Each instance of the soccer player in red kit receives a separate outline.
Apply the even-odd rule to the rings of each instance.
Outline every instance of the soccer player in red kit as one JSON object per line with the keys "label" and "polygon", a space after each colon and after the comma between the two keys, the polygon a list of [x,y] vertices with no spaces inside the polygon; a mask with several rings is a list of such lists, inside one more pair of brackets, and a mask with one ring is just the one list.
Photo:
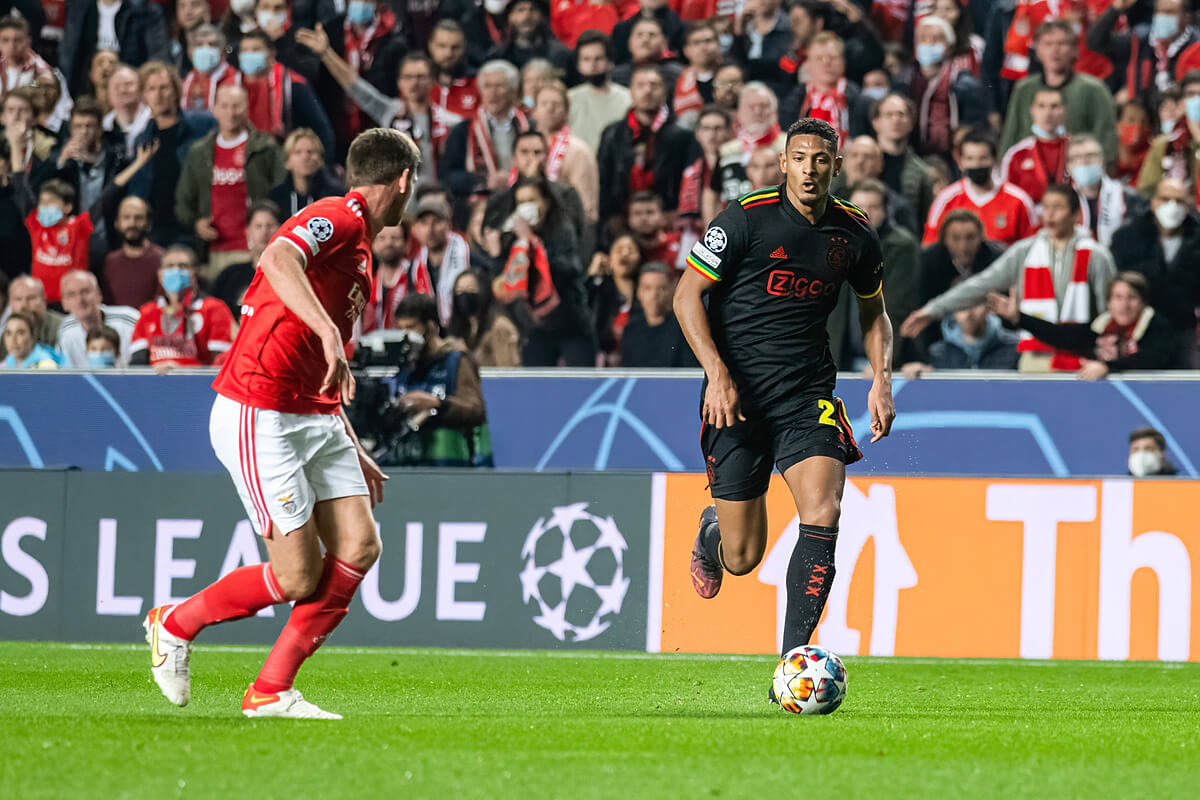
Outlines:
{"label": "soccer player in red kit", "polygon": [[367,301],[372,283],[372,241],[378,230],[398,224],[412,190],[419,159],[418,148],[405,133],[376,127],[356,137],[347,155],[348,195],[318,200],[285,222],[263,252],[256,275],[245,296],[240,331],[213,386],[217,392],[210,419],[210,436],[215,452],[230,473],[252,524],[264,539],[270,563],[238,568],[183,602],[151,609],[144,623],[151,650],[153,676],[168,700],[183,707],[190,699],[189,657],[192,640],[207,625],[248,617],[268,605],[295,601],[289,619],[258,675],[244,695],[242,709],[245,716],[341,719],[305,700],[292,684],[299,668],[345,616],[354,593],[381,550],[371,507],[381,499],[385,476],[360,446],[341,406],[353,398],[354,384],[347,361],[353,327]]}

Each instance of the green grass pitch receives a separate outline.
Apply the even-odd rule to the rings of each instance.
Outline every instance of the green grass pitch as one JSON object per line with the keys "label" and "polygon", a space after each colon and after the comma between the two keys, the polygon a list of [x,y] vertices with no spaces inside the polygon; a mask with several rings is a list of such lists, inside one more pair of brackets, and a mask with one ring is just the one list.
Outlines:
{"label": "green grass pitch", "polygon": [[1016,791],[1043,797],[1099,797],[1118,793],[1171,798],[1200,797],[1200,664],[847,659],[849,690],[845,705],[830,717],[793,717],[766,703],[773,658],[325,648],[302,670],[298,686],[315,703],[346,715],[343,722],[245,720],[240,714],[240,697],[264,657],[265,648],[198,647],[193,656],[193,702],[185,710],[170,706],[150,680],[146,647],[0,642],[0,796],[7,798],[334,798],[338,797],[623,798],[769,797],[768,792],[819,792],[822,797],[1013,797]]}

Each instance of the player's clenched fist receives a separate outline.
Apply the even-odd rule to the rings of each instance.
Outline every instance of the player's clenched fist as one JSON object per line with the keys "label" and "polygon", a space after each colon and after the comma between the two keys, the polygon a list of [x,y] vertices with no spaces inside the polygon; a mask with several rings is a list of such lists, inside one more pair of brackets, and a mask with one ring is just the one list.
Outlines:
{"label": "player's clenched fist", "polygon": [[706,423],[718,429],[731,427],[740,421],[745,421],[740,406],[740,400],[737,389],[730,376],[726,373],[711,379],[705,393],[703,408],[703,418]]}
{"label": "player's clenched fist", "polygon": [[868,407],[871,421],[870,426],[872,437],[871,442],[875,443],[889,434],[896,415],[890,381],[881,381],[877,378],[873,383],[868,395]]}

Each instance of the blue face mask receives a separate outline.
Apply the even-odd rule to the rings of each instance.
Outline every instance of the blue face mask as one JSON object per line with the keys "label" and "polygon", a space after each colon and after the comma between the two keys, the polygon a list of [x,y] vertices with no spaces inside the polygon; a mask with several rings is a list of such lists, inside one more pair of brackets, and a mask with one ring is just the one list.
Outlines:
{"label": "blue face mask", "polygon": [[938,64],[943,60],[945,53],[945,45],[938,43],[931,44],[918,44],[917,48],[916,57],[919,64],[923,67],[929,67]]}
{"label": "blue face mask", "polygon": [[1160,127],[1162,134],[1167,135],[1171,134],[1174,130],[1176,126],[1176,120],[1172,119],[1163,119],[1160,124]]}
{"label": "blue face mask", "polygon": [[63,218],[64,214],[62,209],[56,206],[39,206],[37,212],[37,221],[44,227],[52,227],[58,224]]}
{"label": "blue face mask", "polygon": [[1160,14],[1154,14],[1152,18],[1151,27],[1151,38],[1161,41],[1170,40],[1174,38],[1179,32],[1179,24],[1178,17],[1174,15]]}
{"label": "blue face mask", "polygon": [[189,288],[190,284],[190,272],[186,269],[170,268],[163,271],[162,279],[162,284],[165,291],[172,294],[179,294]]}
{"label": "blue face mask", "polygon": [[1061,126],[1056,131],[1048,131],[1035,124],[1031,126],[1031,131],[1035,137],[1041,140],[1048,141],[1060,138],[1066,133]]}
{"label": "blue face mask", "polygon": [[239,52],[239,68],[242,73],[248,75],[254,75],[266,69],[266,55],[264,52],[252,51],[252,52]]}
{"label": "blue face mask", "polygon": [[888,94],[888,87],[868,87],[861,90],[862,95],[870,100],[877,101],[881,100]]}
{"label": "blue face mask", "polygon": [[370,22],[375,16],[375,7],[374,3],[363,2],[365,0],[350,0],[346,13],[346,20],[352,24],[364,25]]}
{"label": "blue face mask", "polygon": [[1195,123],[1200,122],[1200,96],[1190,96],[1185,99],[1186,116],[1189,121]]}
{"label": "blue face mask", "polygon": [[115,367],[115,355],[113,351],[88,351],[87,358],[89,367],[93,369],[103,369]]}
{"label": "blue face mask", "polygon": [[1102,178],[1102,168],[1100,164],[1085,164],[1081,165],[1075,165],[1070,167],[1071,177],[1076,185],[1082,187],[1089,187],[1094,186],[1100,183]]}
{"label": "blue face mask", "polygon": [[220,61],[220,51],[215,47],[207,45],[202,45],[194,48],[191,59],[194,67],[198,71],[205,74],[211,73],[218,65]]}

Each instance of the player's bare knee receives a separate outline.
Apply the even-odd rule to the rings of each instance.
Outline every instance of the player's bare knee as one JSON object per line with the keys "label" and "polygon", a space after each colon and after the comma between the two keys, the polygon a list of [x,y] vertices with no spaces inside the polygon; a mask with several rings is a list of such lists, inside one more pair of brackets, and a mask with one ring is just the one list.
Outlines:
{"label": "player's bare knee", "polygon": [[745,575],[752,571],[758,564],[762,556],[761,549],[750,543],[742,545],[729,545],[722,541],[722,558],[724,567],[729,574],[736,576]]}
{"label": "player's bare knee", "polygon": [[338,557],[349,564],[364,571],[370,568],[379,558],[381,551],[381,543],[379,538],[372,529],[369,534],[354,538],[344,544],[339,550]]}
{"label": "player's bare knee", "polygon": [[302,600],[312,595],[316,590],[322,574],[322,564],[319,560],[315,565],[289,570],[275,570],[275,574],[286,601],[295,601]]}
{"label": "player's bare knee", "polygon": [[841,506],[839,498],[833,495],[818,498],[815,502],[806,505],[800,518],[803,524],[834,528],[838,528]]}

